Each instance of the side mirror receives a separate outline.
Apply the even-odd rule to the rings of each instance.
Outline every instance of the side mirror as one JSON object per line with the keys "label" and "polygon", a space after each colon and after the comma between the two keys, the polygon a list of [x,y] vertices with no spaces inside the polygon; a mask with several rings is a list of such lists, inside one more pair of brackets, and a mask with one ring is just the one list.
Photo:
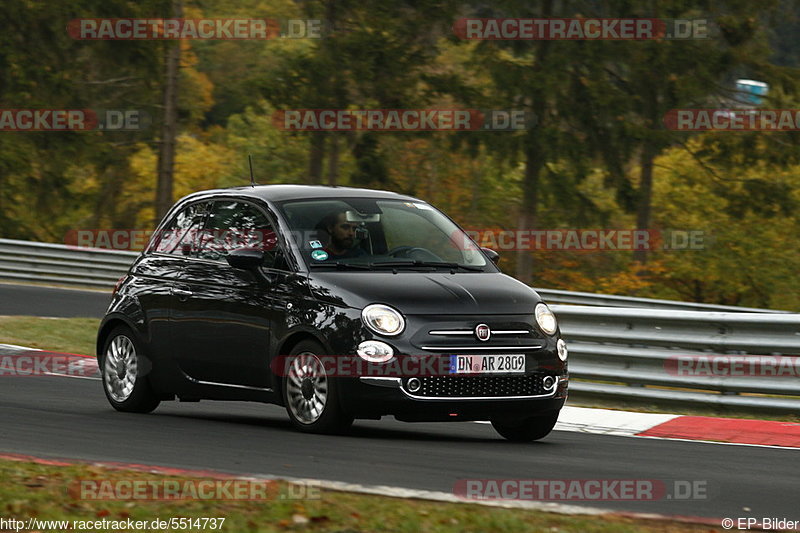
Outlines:
{"label": "side mirror", "polygon": [[234,268],[238,269],[251,271],[256,269],[262,265],[265,257],[264,251],[245,248],[239,248],[231,251],[226,257],[228,264]]}
{"label": "side mirror", "polygon": [[500,258],[500,257],[499,253],[494,250],[490,249],[491,248],[482,247],[481,249],[484,253],[494,264],[497,264]]}

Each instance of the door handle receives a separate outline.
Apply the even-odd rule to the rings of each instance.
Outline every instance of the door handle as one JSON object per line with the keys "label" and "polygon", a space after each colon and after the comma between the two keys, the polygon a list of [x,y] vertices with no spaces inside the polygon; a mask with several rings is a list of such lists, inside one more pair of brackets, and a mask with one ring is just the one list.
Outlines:
{"label": "door handle", "polygon": [[173,289],[173,293],[178,296],[181,301],[183,301],[187,299],[193,295],[194,294],[190,291],[181,289]]}

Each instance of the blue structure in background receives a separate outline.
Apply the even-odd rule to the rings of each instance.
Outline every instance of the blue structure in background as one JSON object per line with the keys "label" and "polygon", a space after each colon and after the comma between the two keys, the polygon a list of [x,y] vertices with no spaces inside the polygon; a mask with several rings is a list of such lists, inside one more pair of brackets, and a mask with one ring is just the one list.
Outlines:
{"label": "blue structure in background", "polygon": [[763,101],[763,97],[767,95],[769,88],[768,84],[763,82],[747,79],[738,79],[735,83],[736,88],[739,93],[736,97],[736,100],[741,103],[746,105],[759,106]]}

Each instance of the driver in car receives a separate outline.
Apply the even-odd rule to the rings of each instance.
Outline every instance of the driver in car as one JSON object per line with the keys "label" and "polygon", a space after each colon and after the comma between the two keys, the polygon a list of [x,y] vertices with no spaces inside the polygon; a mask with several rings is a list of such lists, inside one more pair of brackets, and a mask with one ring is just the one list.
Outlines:
{"label": "driver in car", "polygon": [[342,259],[360,257],[367,254],[361,246],[354,246],[356,241],[356,234],[359,224],[347,220],[345,210],[332,212],[322,219],[320,225],[327,233],[329,237],[328,243],[323,249],[328,253],[330,258],[335,259]]}

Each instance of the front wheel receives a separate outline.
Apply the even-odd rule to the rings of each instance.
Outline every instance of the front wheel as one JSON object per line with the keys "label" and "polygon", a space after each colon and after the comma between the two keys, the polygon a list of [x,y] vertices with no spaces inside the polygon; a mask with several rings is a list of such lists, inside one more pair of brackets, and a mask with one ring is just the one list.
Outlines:
{"label": "front wheel", "polygon": [[119,326],[112,331],[104,343],[104,348],[99,363],[104,390],[109,403],[117,410],[125,412],[148,413],[154,410],[159,405],[160,401],[153,391],[145,375],[150,363],[144,354],[133,332],[125,326]]}
{"label": "front wheel", "polygon": [[340,405],[338,382],[328,375],[320,358],[324,352],[324,347],[313,341],[301,341],[291,351],[287,359],[287,372],[283,379],[283,395],[288,415],[294,427],[302,431],[312,433],[339,433],[349,428],[353,421],[353,417],[344,412]]}
{"label": "front wheel", "polygon": [[541,439],[548,435],[554,427],[558,419],[559,411],[550,414],[517,420],[506,420],[494,419],[490,422],[494,428],[501,436],[510,441],[517,442],[528,442]]}

